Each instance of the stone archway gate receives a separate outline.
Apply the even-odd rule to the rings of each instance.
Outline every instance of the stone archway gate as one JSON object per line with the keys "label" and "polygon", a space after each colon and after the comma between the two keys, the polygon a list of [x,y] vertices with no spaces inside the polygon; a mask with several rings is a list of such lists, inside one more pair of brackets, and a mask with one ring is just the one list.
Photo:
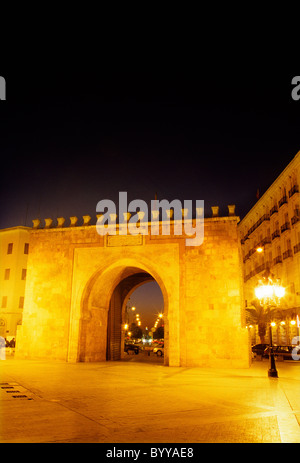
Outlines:
{"label": "stone archway gate", "polygon": [[45,228],[33,228],[30,234],[30,241],[24,309],[22,326],[18,327],[16,350],[16,357],[52,359],[71,361],[105,361],[108,312],[114,290],[128,276],[144,273],[154,278],[162,290],[164,301],[165,324],[168,340],[167,365],[174,366],[249,367],[249,345],[244,313],[240,248],[237,230],[238,216],[208,218],[204,220],[204,240],[201,246],[185,246],[185,236],[176,236],[171,224],[171,236],[157,235],[131,235],[99,236],[94,225],[76,226],[76,221],[71,219],[71,227],[63,227],[63,221],[58,219],[55,229],[47,219]]}

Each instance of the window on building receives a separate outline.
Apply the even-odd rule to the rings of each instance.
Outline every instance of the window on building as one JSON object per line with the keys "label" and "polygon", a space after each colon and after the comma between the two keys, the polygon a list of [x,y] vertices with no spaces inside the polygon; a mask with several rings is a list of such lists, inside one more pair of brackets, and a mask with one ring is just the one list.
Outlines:
{"label": "window on building", "polygon": [[3,296],[2,298],[2,302],[1,307],[3,308],[7,308],[7,296]]}
{"label": "window on building", "polygon": [[27,269],[22,269],[21,280],[26,280]]}
{"label": "window on building", "polygon": [[24,246],[24,254],[28,254],[29,250],[29,243],[25,243]]}
{"label": "window on building", "polygon": [[279,246],[277,246],[277,256],[281,256],[281,247]]}
{"label": "window on building", "polygon": [[22,308],[23,310],[24,304],[24,296],[20,296],[19,301],[19,308]]}
{"label": "window on building", "polygon": [[268,255],[268,260],[270,267],[272,264],[272,251],[270,251]]}
{"label": "window on building", "polygon": [[13,243],[9,243],[8,246],[7,250],[7,254],[12,254],[13,250]]}
{"label": "window on building", "polygon": [[8,268],[9,269],[5,269],[4,276],[4,280],[9,280],[10,276],[10,269]]}

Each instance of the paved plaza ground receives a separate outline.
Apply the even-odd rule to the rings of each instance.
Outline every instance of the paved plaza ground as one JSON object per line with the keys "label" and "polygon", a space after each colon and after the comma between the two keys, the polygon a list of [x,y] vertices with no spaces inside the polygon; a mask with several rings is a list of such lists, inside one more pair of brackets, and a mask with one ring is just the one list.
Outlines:
{"label": "paved plaza ground", "polygon": [[74,442],[139,443],[219,443],[223,442],[234,443],[264,442],[269,443],[300,442],[300,362],[277,362],[279,379],[271,379],[267,377],[268,361],[254,362],[250,369],[236,370],[218,370],[199,368],[169,368],[160,364],[134,361],[95,363],[69,363],[23,360],[8,357],[0,362],[0,414],[0,442]]}

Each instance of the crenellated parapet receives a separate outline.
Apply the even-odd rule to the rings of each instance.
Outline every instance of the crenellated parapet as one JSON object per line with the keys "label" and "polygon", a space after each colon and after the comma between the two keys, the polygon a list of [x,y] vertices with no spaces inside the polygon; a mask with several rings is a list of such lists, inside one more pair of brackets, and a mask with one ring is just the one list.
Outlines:
{"label": "crenellated parapet", "polygon": [[73,216],[69,217],[69,222],[70,223],[66,224],[66,219],[63,217],[57,217],[55,221],[51,218],[45,218],[44,221],[44,226],[41,219],[34,219],[32,220],[33,224],[33,229],[38,229],[45,228],[43,229],[58,228],[63,228],[81,226],[90,226],[91,216],[87,215],[84,216],[82,216],[82,221],[79,225],[78,221],[78,217],[77,216]]}
{"label": "crenellated parapet", "polygon": [[[68,221],[63,217],[57,217],[55,220],[51,218],[46,218],[42,220],[37,218],[32,220],[33,224],[33,229],[43,229],[81,227],[85,227],[97,224],[100,225],[107,220],[107,214],[97,214],[95,223],[91,223],[92,219],[91,215],[84,215],[80,221],[77,216],[71,216]],[[116,214],[109,214],[110,221],[116,224],[119,218],[119,223],[128,223],[132,215],[130,212],[125,212],[120,217]],[[161,221],[160,210],[151,210],[151,221],[158,222],[156,221]],[[211,206],[212,214],[212,218],[219,218],[219,206]],[[174,211],[172,208],[165,211],[167,220],[174,220]],[[183,221],[189,218],[189,209],[185,208],[181,210],[181,217]],[[228,205],[228,217],[235,217],[235,205]],[[203,206],[199,208],[196,208],[196,218],[203,218],[204,214]],[[145,212],[141,211],[136,212],[138,220],[142,222],[145,216]]]}

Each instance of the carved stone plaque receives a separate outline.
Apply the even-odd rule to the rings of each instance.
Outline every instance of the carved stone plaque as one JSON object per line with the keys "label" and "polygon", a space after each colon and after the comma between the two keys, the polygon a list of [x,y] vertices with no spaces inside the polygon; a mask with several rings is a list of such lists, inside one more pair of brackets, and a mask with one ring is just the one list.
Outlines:
{"label": "carved stone plaque", "polygon": [[143,235],[139,234],[140,235],[108,235],[107,238],[106,244],[108,247],[125,246],[138,245],[142,245],[143,243]]}

